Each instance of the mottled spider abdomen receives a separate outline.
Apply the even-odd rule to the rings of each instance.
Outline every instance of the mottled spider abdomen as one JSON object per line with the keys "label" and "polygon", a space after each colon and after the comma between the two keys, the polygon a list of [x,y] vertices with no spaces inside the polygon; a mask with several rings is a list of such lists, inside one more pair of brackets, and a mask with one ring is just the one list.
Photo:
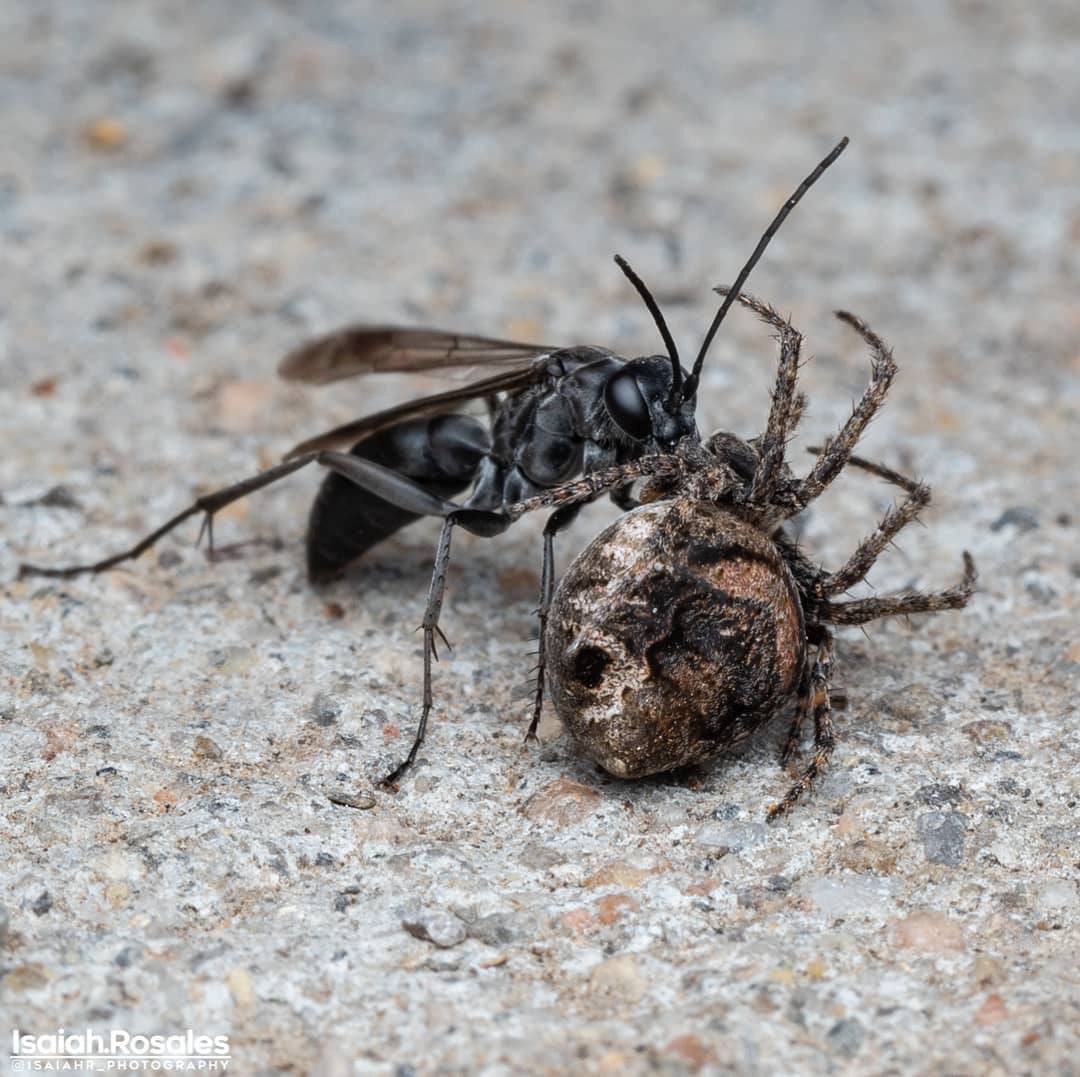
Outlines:
{"label": "mottled spider abdomen", "polygon": [[549,690],[557,712],[583,750],[614,776],[634,778],[696,763],[738,742],[765,722],[795,691],[804,668],[806,644],[802,610],[793,579],[774,544],[761,531],[713,503],[683,499],[648,503],[620,517],[581,553],[564,575],[555,594],[546,633]]}

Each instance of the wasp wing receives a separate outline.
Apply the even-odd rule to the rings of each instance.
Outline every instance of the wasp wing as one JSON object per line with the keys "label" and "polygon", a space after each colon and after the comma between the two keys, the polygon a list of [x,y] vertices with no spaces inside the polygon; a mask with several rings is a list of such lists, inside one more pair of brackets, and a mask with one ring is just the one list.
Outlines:
{"label": "wasp wing", "polygon": [[298,444],[286,454],[285,460],[309,452],[349,446],[390,426],[408,419],[454,412],[465,403],[501,392],[517,391],[536,383],[544,375],[545,364],[535,358],[526,369],[506,371],[456,389],[416,399],[339,426]]}
{"label": "wasp wing", "polygon": [[530,365],[533,359],[556,349],[549,346],[514,342],[437,330],[386,325],[354,325],[332,332],[301,345],[286,356],[279,365],[279,373],[284,379],[316,384],[323,384],[366,373],[391,372],[415,372],[495,364],[521,369]]}

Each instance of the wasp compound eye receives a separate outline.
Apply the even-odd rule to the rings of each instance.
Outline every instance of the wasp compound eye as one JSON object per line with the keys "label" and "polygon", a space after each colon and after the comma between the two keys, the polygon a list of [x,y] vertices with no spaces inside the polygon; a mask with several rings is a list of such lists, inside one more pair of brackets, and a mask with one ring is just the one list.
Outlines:
{"label": "wasp compound eye", "polygon": [[647,403],[639,387],[632,371],[624,369],[614,374],[608,381],[604,390],[604,401],[611,419],[628,436],[638,441],[645,441],[652,433],[652,423]]}

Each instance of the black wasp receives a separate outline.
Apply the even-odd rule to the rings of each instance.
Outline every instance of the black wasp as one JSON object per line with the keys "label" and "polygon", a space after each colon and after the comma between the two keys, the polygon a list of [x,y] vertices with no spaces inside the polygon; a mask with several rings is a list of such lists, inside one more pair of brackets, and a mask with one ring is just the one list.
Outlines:
{"label": "black wasp", "polygon": [[[460,388],[418,399],[335,428],[295,446],[279,465],[202,497],[126,551],[91,564],[54,568],[23,564],[19,575],[63,577],[101,571],[136,557],[184,521],[200,513],[212,544],[212,518],[223,507],[314,462],[328,469],[309,516],[306,560],[310,579],[322,581],[407,524],[423,516],[442,517],[443,523],[424,619],[424,665],[422,715],[408,756],[383,782],[392,785],[414,761],[422,743],[432,705],[431,666],[436,636],[446,643],[438,624],[445,589],[452,531],[456,525],[481,536],[496,536],[527,510],[554,504],[548,494],[579,475],[591,476],[646,456],[668,454],[684,439],[700,440],[695,421],[696,396],[704,360],[714,335],[757,261],[789,212],[848,144],[845,137],[819,164],[781,208],[725,296],[689,373],[682,368],[676,347],[654,298],[624,259],[615,259],[653,315],[668,353],[627,360],[596,345],[555,348],[426,329],[364,325],[348,327],[305,344],[284,358],[279,371],[287,379],[319,384],[376,372],[416,372],[486,366],[498,372]],[[554,588],[553,537],[580,511],[581,503],[557,506],[544,527],[539,622],[539,660],[532,718],[527,736],[533,738],[540,718],[544,681],[545,627]],[[489,425],[459,410],[476,399],[489,403]],[[630,486],[613,489],[610,497],[624,510],[635,505]],[[462,502],[450,500],[470,490]]]}

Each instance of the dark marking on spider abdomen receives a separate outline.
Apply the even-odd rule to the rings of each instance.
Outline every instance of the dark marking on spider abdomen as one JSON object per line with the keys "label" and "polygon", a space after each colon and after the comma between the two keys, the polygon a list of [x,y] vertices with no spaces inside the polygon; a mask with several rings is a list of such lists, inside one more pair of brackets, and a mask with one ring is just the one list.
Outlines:
{"label": "dark marking on spider abdomen", "polygon": [[778,550],[763,533],[713,504],[670,501],[646,505],[620,518],[589,546],[564,575],[553,603],[547,635],[551,674],[549,684],[554,706],[583,750],[610,772],[623,777],[636,777],[698,762],[734,745],[763,724],[794,692],[805,664],[805,637],[802,612],[795,586]]}

